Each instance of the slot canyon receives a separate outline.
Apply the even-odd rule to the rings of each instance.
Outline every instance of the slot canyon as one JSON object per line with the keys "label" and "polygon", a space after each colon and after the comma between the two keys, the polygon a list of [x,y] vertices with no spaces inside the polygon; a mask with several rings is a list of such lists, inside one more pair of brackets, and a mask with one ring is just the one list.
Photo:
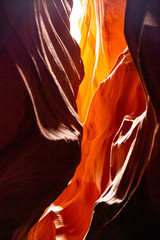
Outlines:
{"label": "slot canyon", "polygon": [[160,54],[160,0],[154,0],[0,0],[0,7],[0,240],[147,240],[156,239],[159,234],[160,204]]}

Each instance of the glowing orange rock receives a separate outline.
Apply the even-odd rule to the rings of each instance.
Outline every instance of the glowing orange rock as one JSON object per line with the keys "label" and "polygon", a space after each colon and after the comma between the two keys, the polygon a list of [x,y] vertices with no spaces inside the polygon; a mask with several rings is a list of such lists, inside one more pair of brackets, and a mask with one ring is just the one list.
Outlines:
{"label": "glowing orange rock", "polygon": [[111,70],[117,58],[121,52],[125,50],[126,44],[124,33],[124,17],[126,0],[106,0],[100,1],[84,0],[86,1],[81,1],[83,10],[83,13],[79,21],[79,26],[81,34],[81,39],[79,44],[81,49],[81,54],[84,65],[85,71],[85,75],[83,80],[80,86],[77,99],[78,113],[83,124],[89,105],[95,91],[100,83],[104,80]]}
{"label": "glowing orange rock", "polygon": [[[120,55],[111,73],[105,81],[100,84],[92,100],[83,130],[82,149],[82,157],[81,162],[76,171],[74,176],[66,189],[53,204],[47,210],[46,214],[51,211],[55,212],[57,216],[54,221],[56,229],[56,236],[65,239],[83,239],[89,227],[92,218],[94,203],[99,198],[103,191],[112,185],[118,177],[118,172],[121,171],[121,178],[127,166],[127,156],[133,147],[135,136],[143,120],[145,108],[146,107],[144,93],[140,82],[139,77],[128,51]],[[121,144],[120,140],[124,146],[120,152],[117,152],[116,144]],[[129,181],[126,187],[131,183]],[[115,139],[119,138],[119,142]],[[56,210],[56,205],[59,208]],[[118,153],[118,159],[116,156]],[[35,237],[34,239],[39,239]]]}
{"label": "glowing orange rock", "polygon": [[40,221],[40,223],[37,223],[37,228],[33,228],[29,233],[28,238],[31,239],[37,239],[41,240],[46,239],[51,240],[55,239],[56,234],[56,230],[53,222],[54,218],[54,214],[55,213],[51,212],[49,214]]}
{"label": "glowing orange rock", "polygon": [[[139,185],[152,155],[157,157],[158,148],[155,139],[159,139],[158,131],[159,128],[149,96],[144,94],[139,76],[128,50],[121,54],[108,77],[100,84],[103,79],[109,72],[114,63],[117,54],[121,52],[120,48],[125,46],[125,41],[117,48],[117,42],[112,35],[109,30],[118,31],[117,35],[123,40],[123,21],[125,1],[87,1],[81,2],[86,4],[85,14],[82,18],[81,26],[82,38],[80,42],[86,75],[79,90],[77,101],[80,116],[83,122],[88,108],[88,113],[83,128],[83,136],[81,148],[82,155],[80,163],[75,173],[68,186],[53,204],[47,209],[42,217],[46,218],[52,210],[55,214],[55,218],[53,222],[56,229],[56,237],[62,239],[75,240],[86,239],[91,240],[104,238],[99,233],[105,225],[115,218],[132,196]],[[114,11],[116,7],[121,16],[118,20],[122,28],[119,32],[116,24],[117,11]],[[107,44],[114,44],[111,53]],[[35,239],[42,236],[40,234],[28,240]],[[36,231],[38,225],[31,230]],[[110,36],[112,40],[108,40],[107,36]],[[134,1],[127,1],[133,3],[134,6]],[[104,14],[107,9],[107,15]],[[113,16],[110,18],[110,12]],[[112,17],[114,20],[112,25]],[[94,93],[92,101],[90,101]]]}
{"label": "glowing orange rock", "polygon": [[[83,75],[83,68],[78,47],[69,32],[69,15],[71,8],[71,1],[55,1],[33,0],[27,13],[31,18],[30,27],[25,30],[30,33],[33,39],[28,34],[24,35],[25,17],[22,22],[17,20],[19,5],[15,5],[17,9],[12,15],[11,6],[6,5],[7,0],[2,2],[5,11],[0,13],[5,19],[6,13],[10,20],[6,19],[6,25],[10,33],[14,32],[13,24],[17,32],[13,35],[15,40],[8,45],[5,40],[8,36],[4,28],[0,29],[4,34],[1,44],[5,46],[5,59],[8,59],[10,68],[6,76],[10,78],[10,74],[14,73],[15,79],[24,83],[22,88],[27,104],[27,108],[32,109],[30,129],[34,130],[26,145],[18,145],[18,151],[13,151],[11,155],[22,153],[13,163],[8,175],[6,170],[11,166],[3,164],[3,174],[1,182],[1,189],[5,196],[17,196],[19,200],[18,205],[23,206],[23,199],[26,192],[23,183],[30,184],[27,188],[29,195],[24,200],[31,203],[31,210],[27,211],[25,207],[23,212],[13,206],[12,219],[14,219],[15,213],[19,210],[13,229],[18,228],[17,232],[9,233],[16,239],[25,237],[35,215],[33,210],[39,208],[38,217],[44,208],[56,199],[45,211],[39,220],[30,230],[28,234],[28,240],[53,240],[58,238],[63,240],[102,239],[100,232],[103,227],[114,219],[129,201],[138,187],[150,161],[152,159],[150,167],[155,171],[154,164],[158,159],[160,134],[159,133],[159,107],[157,103],[159,96],[153,87],[149,87],[153,72],[149,67],[151,63],[149,57],[142,58],[148,54],[145,46],[149,46],[150,42],[146,38],[149,24],[150,30],[159,40],[159,14],[157,10],[159,5],[158,0],[153,0],[147,7],[147,16],[144,20],[144,28],[138,28],[142,38],[137,34],[135,43],[129,36],[133,34],[128,30],[129,47],[144,85],[146,84],[147,88],[144,93],[138,73],[130,55],[128,48],[122,52],[126,46],[123,32],[124,26],[124,14],[126,1],[111,0],[97,1],[90,0],[81,1],[84,12],[79,22],[82,36],[80,44],[82,51],[82,56],[85,68],[85,77],[81,85],[77,96],[78,87]],[[66,182],[72,175],[80,153],[78,148],[81,137],[81,125],[77,114],[75,101],[76,95],[80,119],[85,122],[83,126],[83,137],[81,147],[81,161],[66,189],[55,199],[56,194],[62,191]],[[17,180],[19,189],[23,189],[23,193],[15,192],[5,186],[13,186]],[[157,66],[154,68],[154,85],[159,87]],[[130,0],[127,5],[130,10],[130,5],[136,7],[138,0]],[[24,160],[28,168],[19,168]],[[151,170],[149,182],[154,182],[153,174]],[[31,177],[35,172],[38,176],[38,181]],[[18,52],[14,48],[13,42],[22,51]],[[55,154],[58,160],[53,164],[52,158]],[[155,41],[157,48],[153,49],[155,54],[160,45]],[[21,56],[21,52],[25,53],[26,58]],[[4,76],[3,67],[0,73]],[[5,157],[9,160],[8,151]],[[62,166],[58,163],[63,159]],[[4,199],[2,194],[1,200],[5,203]],[[153,11],[157,13],[154,18]],[[158,209],[157,204],[152,205]],[[20,104],[21,110],[24,104]],[[18,136],[22,136],[18,130]],[[20,40],[24,43],[19,45]],[[6,68],[5,62],[1,61]],[[140,2],[142,9],[144,5]],[[62,28],[59,28],[59,21]],[[128,18],[131,22],[133,18]],[[34,160],[38,158],[38,163]],[[6,207],[3,211],[8,211]],[[16,120],[16,126],[19,126]],[[10,208],[10,200],[8,204]]]}

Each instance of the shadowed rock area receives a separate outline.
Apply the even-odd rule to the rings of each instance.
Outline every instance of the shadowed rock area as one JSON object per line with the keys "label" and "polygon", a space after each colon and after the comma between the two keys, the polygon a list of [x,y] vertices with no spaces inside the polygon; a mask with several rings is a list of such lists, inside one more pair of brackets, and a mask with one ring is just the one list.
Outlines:
{"label": "shadowed rock area", "polygon": [[69,29],[69,18],[73,1],[66,1],[12,0],[2,1],[0,3],[0,113],[0,221],[0,239],[4,240],[19,239],[24,239],[28,230],[40,217],[46,207],[53,202],[67,185],[73,174],[80,160],[81,125],[76,111],[77,111],[75,100],[79,85],[84,75],[82,62],[80,58],[80,50],[77,44],[70,34]]}

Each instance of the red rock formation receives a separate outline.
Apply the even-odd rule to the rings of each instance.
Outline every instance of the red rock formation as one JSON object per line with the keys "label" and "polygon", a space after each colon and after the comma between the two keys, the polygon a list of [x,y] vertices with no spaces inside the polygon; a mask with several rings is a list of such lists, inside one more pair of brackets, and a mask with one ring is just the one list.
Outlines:
{"label": "red rock formation", "polygon": [[[148,92],[144,91],[138,74],[128,50],[120,55],[114,67],[108,77],[100,85],[97,89],[91,102],[85,123],[83,127],[83,136],[81,150],[82,153],[81,162],[68,186],[55,202],[47,209],[41,219],[30,232],[28,239],[37,239],[41,237],[43,232],[43,239],[48,239],[51,235],[54,228],[54,236],[61,239],[84,239],[104,239],[108,238],[115,239],[147,239],[147,233],[154,235],[157,231],[155,213],[151,214],[151,206],[148,199],[152,194],[145,192],[150,188],[146,179],[150,176],[154,179],[151,169],[156,173],[152,163],[157,163],[157,157],[158,147],[156,141],[159,137],[157,120],[154,113],[154,109],[149,97]],[[82,23],[82,29],[92,28],[91,20],[95,18],[99,23],[104,21],[102,8],[103,2],[107,9],[107,1],[103,1],[102,6],[99,1],[88,1],[85,16]],[[87,52],[90,49],[97,54],[95,50],[94,38],[98,32],[90,30],[87,34],[84,30],[84,42],[82,33],[82,55],[84,59],[83,50],[88,43]],[[132,23],[132,4],[138,7],[138,2],[128,1],[126,16],[126,31],[127,39],[134,39],[133,33],[130,37],[128,33],[132,33],[133,29],[129,26],[128,18]],[[87,78],[93,83],[93,75],[98,68],[98,62],[102,67],[102,63],[99,57],[94,70],[95,62],[93,58],[87,55],[88,59],[84,64],[91,76]],[[150,223],[151,229],[147,232],[147,218],[144,214],[145,209],[154,222]],[[134,56],[134,48],[132,54],[144,84],[143,70]],[[80,88],[79,95],[82,91],[88,102],[88,92]],[[114,10],[114,5],[119,1],[112,1],[109,6]],[[141,18],[141,12],[144,8],[143,5],[139,12],[137,9],[137,15]],[[101,11],[90,12],[95,8],[92,6],[99,6],[95,9],[101,9]],[[105,32],[105,28],[102,23],[100,31]],[[48,229],[45,231],[43,222],[47,223]],[[144,58],[140,56],[140,60],[144,63]],[[153,189],[157,190],[157,181]],[[149,64],[145,66],[145,69],[149,69]],[[139,225],[143,220],[144,226]],[[91,65],[87,65],[90,58]],[[92,212],[95,204],[94,216]],[[107,56],[108,50],[103,54]],[[81,110],[81,103],[79,107],[79,113]],[[142,201],[146,201],[143,207]],[[113,12],[115,17],[117,11]],[[102,44],[99,49],[101,53]],[[124,36],[121,31],[120,36]],[[137,206],[140,207],[137,211]],[[111,23],[107,21],[108,25]],[[125,227],[127,224],[127,231]],[[102,34],[103,43],[104,39]],[[104,59],[103,55],[100,56]]]}
{"label": "red rock formation", "polygon": [[[93,212],[94,202],[101,196],[98,201],[105,201],[110,205],[120,203],[125,200],[131,191],[131,185],[135,186],[139,177],[143,172],[146,165],[142,165],[140,170],[138,163],[142,160],[137,158],[137,164],[135,164],[134,152],[142,130],[142,124],[145,118],[145,99],[138,75],[135,68],[128,51],[120,56],[113,70],[107,79],[100,85],[95,94],[91,103],[87,119],[83,127],[82,154],[82,159],[70,184],[58,199],[50,207],[42,220],[46,218],[51,221],[47,213],[54,211],[54,220],[57,236],[65,235],[64,239],[83,239],[89,227]],[[113,212],[113,216],[108,216],[109,220],[120,210],[116,207]],[[37,224],[36,232],[41,226],[41,222]],[[138,178],[134,179],[137,174]],[[48,237],[46,232],[46,239]],[[124,92],[126,93],[124,98]]]}
{"label": "red rock formation", "polygon": [[80,50],[77,44],[70,34],[69,27],[69,17],[71,10],[71,1],[66,2],[30,0],[1,0],[0,5],[0,99],[0,201],[0,239],[23,239],[30,227],[39,219],[45,208],[54,201],[66,186],[68,182],[71,178],[80,160],[81,123],[76,112],[77,109],[75,100],[77,93],[79,84],[83,77],[83,66],[80,56]]}
{"label": "red rock formation", "polygon": [[[112,0],[96,1],[89,0],[81,1],[84,11],[79,23],[81,30],[82,38],[80,43],[85,72],[85,77],[80,87],[77,95],[78,87],[83,74],[83,70],[78,47],[69,34],[69,25],[65,25],[68,1],[57,1],[34,0],[32,5],[30,0],[31,17],[21,19],[31,19],[30,28],[31,37],[23,32],[24,26],[23,21],[15,26],[15,16],[11,14],[10,24],[6,19],[7,27],[12,30],[17,28],[14,43],[19,42],[19,36],[23,41],[23,54],[26,58],[22,58],[20,52],[15,52],[13,46],[2,40],[1,44],[5,50],[5,57],[9,62],[10,56],[17,81],[16,87],[24,80],[22,96],[26,96],[26,110],[31,109],[29,125],[22,121],[22,128],[25,134],[32,130],[29,140],[25,144],[18,145],[21,134],[17,131],[16,145],[18,152],[12,144],[12,153],[8,145],[6,155],[14,156],[11,167],[3,161],[4,181],[1,181],[1,188],[4,193],[1,201],[4,207],[3,214],[11,209],[12,213],[4,224],[15,220],[16,226],[21,227],[20,221],[29,226],[32,215],[36,220],[44,208],[48,206],[39,220],[29,231],[27,240],[51,240],[55,239],[74,240],[88,239],[93,240],[103,239],[122,240],[139,239],[143,240],[155,238],[158,231],[158,220],[160,215],[159,204],[159,143],[160,139],[159,124],[159,64],[160,20],[158,12],[160,8],[158,0],[148,1],[128,0],[125,13],[125,1]],[[31,203],[31,207],[23,211],[19,208],[19,217],[15,218],[16,212],[9,205],[11,201],[5,202],[5,196],[15,197],[21,205],[25,192],[30,187],[23,205]],[[80,126],[76,111],[75,97],[77,96],[78,111],[82,122],[86,118],[83,128],[83,136],[81,146],[81,161],[68,185],[63,192],[59,195],[67,182],[71,177],[78,161],[76,161],[80,155],[78,145],[80,138]],[[3,18],[10,13],[4,2],[1,14]],[[23,239],[22,228],[14,235],[15,239]],[[8,188],[14,184],[21,192],[16,193]],[[125,31],[128,48],[124,51],[126,44],[123,32],[125,15]],[[11,71],[1,71],[6,74],[9,82]],[[33,212],[39,205],[38,214]],[[58,158],[51,163],[51,157]],[[24,125],[28,125],[30,129],[24,129]],[[16,185],[20,178],[22,184]],[[39,167],[38,171],[33,171],[35,167]],[[21,178],[17,177],[17,173],[21,173]],[[49,203],[58,196],[49,207]],[[61,23],[63,27],[59,29],[59,22]],[[37,78],[30,79],[36,74]],[[16,106],[19,102],[14,99]],[[22,190],[24,183],[27,187]],[[59,183],[59,190],[55,185]],[[47,168],[44,162],[44,158],[47,163]],[[32,195],[35,189],[36,196]],[[15,28],[10,28],[12,23]],[[40,167],[38,161],[42,161]],[[30,177],[36,174],[36,178]],[[27,135],[23,136],[25,141]],[[13,180],[9,181],[11,175]],[[7,186],[9,191],[5,191]]]}
{"label": "red rock formation", "polygon": [[99,84],[108,76],[120,53],[124,51],[126,47],[126,43],[125,38],[123,31],[124,27],[124,17],[126,0],[107,0],[99,1],[87,0],[85,1],[81,1],[83,10],[83,13],[79,21],[79,26],[81,33],[81,40],[79,44],[81,48],[82,59],[84,64],[85,71],[85,75],[83,80],[80,85],[78,94],[77,99],[78,113],[83,124],[85,120],[88,107],[93,96]]}

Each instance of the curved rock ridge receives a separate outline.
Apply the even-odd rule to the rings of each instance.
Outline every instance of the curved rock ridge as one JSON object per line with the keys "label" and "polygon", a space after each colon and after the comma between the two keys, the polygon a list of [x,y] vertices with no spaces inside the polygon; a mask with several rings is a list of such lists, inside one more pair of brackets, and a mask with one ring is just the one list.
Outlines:
{"label": "curved rock ridge", "polygon": [[[105,191],[99,200],[97,201],[91,226],[87,235],[86,239],[104,239],[121,240],[127,239],[131,240],[138,239],[155,239],[159,234],[160,200],[160,166],[159,162],[160,150],[159,144],[160,140],[159,110],[160,94],[160,84],[159,80],[160,76],[159,66],[160,62],[160,19],[159,15],[160,3],[158,0],[147,1],[133,0],[128,0],[127,3],[125,17],[125,33],[128,46],[142,82],[146,97],[146,115],[144,119],[140,133],[137,137],[137,142],[129,159],[129,166],[134,158],[135,161],[130,170],[126,169],[127,177],[123,174],[122,180],[118,187],[118,191],[117,193],[113,183],[109,189]],[[124,190],[127,186],[126,181],[129,182],[129,176],[130,171],[134,172],[129,191],[125,192]],[[118,210],[123,206],[123,201],[121,202],[124,195],[125,206],[122,211]],[[126,203],[125,199],[129,193],[132,195]],[[119,159],[120,150],[116,150],[118,159]],[[115,218],[111,219],[117,211],[119,211]],[[136,187],[133,194],[129,192]],[[136,163],[138,166],[137,171],[135,171],[136,167]],[[125,195],[122,193],[128,193]]]}
{"label": "curved rock ridge", "polygon": [[[0,17],[1,21],[0,32],[0,79],[1,83],[0,94],[1,101],[0,106],[1,113],[0,124],[0,160],[1,165],[0,173],[0,239],[57,240],[101,240],[105,239],[120,240],[144,240],[156,238],[159,230],[160,204],[159,179],[160,168],[159,159],[160,153],[159,102],[159,85],[160,19],[159,14],[160,4],[159,0],[121,0],[80,0],[83,9],[79,24],[81,35],[80,48],[70,34],[69,19],[73,2],[69,0],[1,0],[0,5]],[[83,123],[83,136],[82,129],[79,117]]]}
{"label": "curved rock ridge", "polygon": [[[125,17],[125,33],[127,42],[134,62],[136,66],[142,82],[146,97],[146,115],[142,124],[142,128],[137,137],[137,142],[129,159],[129,166],[134,158],[135,161],[130,170],[126,169],[127,176],[125,181],[125,172],[123,175],[121,183],[118,186],[118,194],[115,190],[114,184],[107,190],[103,194],[99,200],[97,201],[91,226],[86,239],[111,239],[115,240],[128,239],[155,239],[159,232],[159,228],[158,224],[160,215],[160,189],[159,185],[160,179],[160,167],[159,160],[160,152],[159,141],[160,137],[159,124],[159,101],[160,91],[159,76],[160,72],[158,67],[160,63],[159,53],[160,39],[160,20],[159,16],[160,2],[156,0],[150,1],[128,0],[127,3]],[[128,192],[123,191],[127,186],[126,181],[132,183]],[[130,171],[134,171],[132,181],[129,181],[129,175]],[[112,217],[117,211],[119,211],[116,217]],[[118,159],[120,152],[116,150]],[[136,172],[136,167],[135,164],[139,164]],[[130,194],[129,201],[127,200],[128,194]],[[123,195],[125,197],[121,203]],[[133,189],[134,194],[130,193]],[[118,210],[122,207],[123,211]],[[126,206],[123,208],[123,203]]]}
{"label": "curved rock ridge", "polygon": [[124,16],[125,10],[126,0],[105,0],[101,1],[85,0],[86,1],[80,0],[83,9],[81,17],[79,21],[79,27],[81,34],[81,39],[79,44],[81,49],[82,58],[84,65],[85,71],[85,75],[83,80],[80,85],[77,100],[78,113],[83,124],[84,123],[90,102],[99,84],[107,77],[114,65],[120,53],[124,51],[126,47],[126,42],[124,34]]}
{"label": "curved rock ridge", "polygon": [[80,145],[82,128],[79,118],[77,114],[76,99],[78,88],[84,74],[83,64],[80,55],[80,48],[70,34],[69,18],[73,1],[31,0],[2,0],[0,3],[0,17],[1,21],[0,30],[0,120],[0,220],[0,239],[6,240],[17,239],[24,239],[28,230],[41,216],[45,208],[49,206],[58,196],[66,186],[68,182],[71,178],[80,160]]}
{"label": "curved rock ridge", "polygon": [[[50,224],[50,230],[45,231],[44,239],[48,239],[55,228],[55,236],[64,239],[83,239],[90,225],[91,221],[95,202],[105,202],[113,210],[107,217],[109,222],[117,214],[122,207],[122,202],[125,203],[131,195],[137,186],[148,162],[137,156],[138,152],[136,150],[139,143],[139,139],[145,139],[141,135],[145,134],[148,127],[148,123],[146,123],[146,103],[144,94],[139,77],[128,50],[120,55],[113,69],[108,77],[99,86],[92,100],[83,130],[83,135],[81,151],[81,161],[71,181],[66,189],[52,205],[47,209],[42,218],[31,231],[28,239],[37,239],[40,237],[44,227],[43,222],[48,222],[48,227]],[[148,145],[152,144],[153,133],[148,135],[146,139],[150,140]],[[100,225],[96,222],[96,227],[92,221],[93,230]],[[90,239],[94,239],[93,236],[97,236],[95,231]],[[141,140],[142,145],[146,143]],[[148,157],[149,152],[145,153]],[[147,150],[150,151],[150,146]]]}
{"label": "curved rock ridge", "polygon": [[[66,239],[70,240],[91,239],[145,239],[152,238],[158,232],[159,202],[158,178],[159,166],[158,162],[159,144],[158,102],[154,100],[159,96],[149,82],[154,78],[154,82],[158,90],[159,83],[157,82],[159,71],[157,66],[152,70],[149,53],[155,54],[158,65],[158,52],[154,49],[159,49],[159,21],[157,12],[159,2],[155,1],[137,1],[128,0],[125,18],[125,32],[132,58],[127,48],[119,57],[111,70],[108,69],[112,60],[112,51],[109,56],[107,51],[101,52],[104,45],[109,43],[105,38],[105,29],[111,29],[112,22],[111,11],[113,15],[113,24],[116,23],[115,19],[120,15],[121,29],[118,35],[123,40],[123,21],[125,2],[113,1],[80,1],[84,7],[84,14],[80,22],[82,38],[80,42],[86,75],[84,79],[86,85],[82,91],[83,81],[78,93],[83,95],[83,103],[89,102],[88,112],[85,120],[86,109],[84,113],[80,100],[80,94],[77,98],[80,118],[85,122],[83,126],[83,137],[81,147],[81,161],[73,177],[64,191],[46,210],[39,221],[30,231],[27,239]],[[98,77],[111,71],[108,77],[99,85],[101,81],[96,84],[93,99],[87,89],[87,83],[93,85],[96,70]],[[143,37],[154,31],[154,48],[144,48],[150,44],[150,38]],[[107,15],[107,21],[105,21],[104,9],[110,9]],[[117,52],[126,45],[120,44],[120,48],[115,47]],[[106,32],[106,35],[111,36],[111,32]],[[114,12],[116,5],[119,10]],[[103,22],[109,23],[104,27]],[[98,68],[104,69],[101,73]],[[146,29],[146,25],[152,27]],[[152,58],[153,63],[156,61]]]}

